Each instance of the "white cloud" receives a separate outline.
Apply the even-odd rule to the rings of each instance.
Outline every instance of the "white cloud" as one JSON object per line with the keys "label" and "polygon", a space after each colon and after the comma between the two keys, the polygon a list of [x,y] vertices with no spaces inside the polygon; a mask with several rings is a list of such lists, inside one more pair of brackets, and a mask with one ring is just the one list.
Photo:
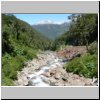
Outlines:
{"label": "white cloud", "polygon": [[65,22],[63,21],[58,21],[46,20],[42,20],[36,23],[37,25],[40,24],[61,24]]}

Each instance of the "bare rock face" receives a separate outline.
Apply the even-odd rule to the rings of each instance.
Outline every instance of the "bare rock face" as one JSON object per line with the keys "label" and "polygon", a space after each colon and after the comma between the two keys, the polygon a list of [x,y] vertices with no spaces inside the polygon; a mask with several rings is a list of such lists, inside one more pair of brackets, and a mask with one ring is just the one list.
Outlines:
{"label": "bare rock face", "polygon": [[68,47],[67,47],[63,50],[62,50],[57,53],[59,57],[66,58],[68,60],[70,60],[76,57],[79,57],[85,53],[86,53],[86,47],[84,46],[70,46]]}

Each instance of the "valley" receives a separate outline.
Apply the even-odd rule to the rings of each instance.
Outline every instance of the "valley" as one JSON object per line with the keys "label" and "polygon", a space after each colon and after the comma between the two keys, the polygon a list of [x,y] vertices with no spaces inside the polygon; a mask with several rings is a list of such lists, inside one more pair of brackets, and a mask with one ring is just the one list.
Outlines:
{"label": "valley", "polygon": [[[26,22],[22,20],[17,18],[15,15],[11,14],[2,14],[2,80],[1,82],[2,86],[44,86],[42,87],[49,86],[98,86],[98,32],[98,15],[96,14],[72,14],[71,16],[70,23],[56,24],[44,24],[33,26]],[[22,16],[26,16],[23,13]],[[43,16],[45,15],[40,15]]]}
{"label": "valley", "polygon": [[64,22],[66,23],[58,24],[45,24],[47,23],[42,24],[32,25],[32,27],[42,34],[48,38],[52,40],[54,40],[59,37],[64,33],[69,30],[70,24],[71,23]]}

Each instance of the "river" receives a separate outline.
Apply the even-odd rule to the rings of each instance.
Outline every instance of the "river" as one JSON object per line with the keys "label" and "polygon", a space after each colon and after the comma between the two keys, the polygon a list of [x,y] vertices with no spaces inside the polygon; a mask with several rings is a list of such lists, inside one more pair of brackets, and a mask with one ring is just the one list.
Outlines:
{"label": "river", "polygon": [[48,64],[42,67],[41,68],[40,70],[36,71],[34,71],[31,75],[27,76],[30,78],[31,82],[32,85],[37,86],[50,86],[50,84],[48,84],[43,80],[48,80],[48,78],[42,75],[43,73],[53,69],[59,66],[62,67],[63,67],[64,61],[65,60],[55,57],[55,59],[51,60],[46,63]]}
{"label": "river", "polygon": [[42,52],[37,55],[37,58],[32,59],[34,60],[29,61],[25,64],[23,69],[21,70],[23,71],[18,71],[17,74],[17,78],[18,78],[15,82],[16,85],[19,86],[39,86],[43,87],[54,86],[93,86],[98,84],[97,81],[97,79],[85,78],[84,76],[80,76],[71,72],[72,73],[67,72],[64,68],[64,64],[68,62],[68,59],[62,58],[63,57],[58,57],[56,52],[48,51],[44,51],[46,52]]}

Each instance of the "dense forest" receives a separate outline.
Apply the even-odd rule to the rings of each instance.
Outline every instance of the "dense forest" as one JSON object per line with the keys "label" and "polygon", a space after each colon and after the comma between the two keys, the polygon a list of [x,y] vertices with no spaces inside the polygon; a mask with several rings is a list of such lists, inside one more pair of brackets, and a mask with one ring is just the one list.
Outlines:
{"label": "dense forest", "polygon": [[65,32],[62,36],[55,40],[54,46],[55,44],[54,49],[56,49],[60,45],[64,44],[62,45],[87,45],[87,46],[94,41],[97,41],[98,39],[98,15],[96,14],[72,14],[71,19],[72,20],[71,25],[68,32]]}
{"label": "dense forest", "polygon": [[70,24],[69,30],[59,37],[54,41],[50,40],[37,31],[31,26],[27,23],[21,20],[16,18],[14,15],[10,14],[2,14],[2,85],[14,85],[13,82],[13,80],[17,79],[17,71],[21,70],[25,61],[30,60],[37,57],[38,56],[36,56],[39,51],[51,50],[56,51],[63,46],[67,48],[68,45],[79,46],[86,46],[87,50],[87,52],[84,56],[75,58],[65,65],[66,70],[70,72],[73,72],[77,74],[82,74],[86,77],[98,77],[98,15],[96,14],[73,14],[69,17],[71,21],[71,26]]}

